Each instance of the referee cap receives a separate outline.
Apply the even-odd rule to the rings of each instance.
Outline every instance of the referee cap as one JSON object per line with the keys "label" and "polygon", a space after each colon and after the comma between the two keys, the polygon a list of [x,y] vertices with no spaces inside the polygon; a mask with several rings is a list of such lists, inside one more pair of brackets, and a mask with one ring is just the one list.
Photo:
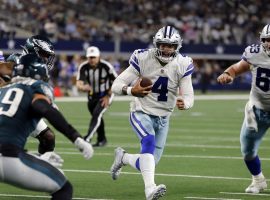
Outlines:
{"label": "referee cap", "polygon": [[100,52],[99,48],[98,48],[94,46],[90,46],[89,48],[88,46],[86,53],[86,57],[99,57],[100,56]]}

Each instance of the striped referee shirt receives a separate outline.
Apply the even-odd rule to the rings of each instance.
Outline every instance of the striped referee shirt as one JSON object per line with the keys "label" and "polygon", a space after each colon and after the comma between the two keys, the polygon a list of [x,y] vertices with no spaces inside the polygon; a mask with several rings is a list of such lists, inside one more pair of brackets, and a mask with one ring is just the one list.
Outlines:
{"label": "striped referee shirt", "polygon": [[84,81],[82,82],[87,83],[92,87],[93,93],[87,95],[94,97],[92,98],[100,98],[106,95],[107,95],[111,88],[113,82],[117,76],[117,74],[112,65],[108,62],[102,59],[100,61],[95,68],[91,67],[88,61],[81,63],[79,67],[77,76],[77,80]]}

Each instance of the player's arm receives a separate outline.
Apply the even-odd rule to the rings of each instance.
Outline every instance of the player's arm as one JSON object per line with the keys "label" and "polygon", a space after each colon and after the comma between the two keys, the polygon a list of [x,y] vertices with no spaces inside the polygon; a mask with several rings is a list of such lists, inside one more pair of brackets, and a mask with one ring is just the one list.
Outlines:
{"label": "player's arm", "polygon": [[182,96],[177,99],[176,106],[177,106],[179,110],[186,110],[192,107],[194,103],[194,91],[193,89],[191,75],[190,75],[181,79],[180,83],[181,95]]}
{"label": "player's arm", "polygon": [[[114,81],[112,87],[112,92],[119,95],[131,95],[139,97],[142,97],[150,93],[152,91],[148,90],[151,89],[152,86],[146,87],[141,87],[140,84],[141,79],[139,79],[139,72],[135,70],[133,66],[130,66],[120,74]],[[135,80],[136,82],[132,87],[131,85]]]}
{"label": "player's arm", "polygon": [[14,63],[10,62],[3,62],[1,63],[0,64],[0,87],[1,87],[9,83],[11,79],[13,67]]}
{"label": "player's arm", "polygon": [[249,63],[242,59],[238,62],[232,65],[225,70],[217,79],[218,82],[222,84],[225,84],[233,82],[234,78],[248,71],[250,71],[250,67]]}
{"label": "player's arm", "polygon": [[82,139],[80,134],[78,132],[73,126],[69,124],[62,114],[56,109],[52,106],[51,102],[47,96],[40,94],[35,94],[31,105],[33,113],[39,117],[43,117],[47,119],[50,123],[52,125],[60,132],[64,134],[70,141],[74,143],[77,148],[81,151],[86,159],[92,158],[93,154],[93,150],[91,144],[90,144]]}

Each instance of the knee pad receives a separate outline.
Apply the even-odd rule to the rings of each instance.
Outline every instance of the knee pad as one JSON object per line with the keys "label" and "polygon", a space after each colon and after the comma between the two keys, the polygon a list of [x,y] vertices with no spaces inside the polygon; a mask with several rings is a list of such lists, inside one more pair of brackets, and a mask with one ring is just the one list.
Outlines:
{"label": "knee pad", "polygon": [[39,140],[39,144],[38,151],[41,155],[42,154],[49,151],[53,151],[55,147],[55,136],[53,132],[52,132],[50,128],[47,128],[38,135],[37,138]]}
{"label": "knee pad", "polygon": [[73,188],[70,182],[68,180],[61,189],[56,192],[52,194],[52,200],[72,200],[73,190]]}
{"label": "knee pad", "polygon": [[141,151],[142,155],[143,153],[147,153],[154,154],[155,146],[155,136],[153,135],[147,135],[147,136],[142,138],[141,143],[142,147]]}

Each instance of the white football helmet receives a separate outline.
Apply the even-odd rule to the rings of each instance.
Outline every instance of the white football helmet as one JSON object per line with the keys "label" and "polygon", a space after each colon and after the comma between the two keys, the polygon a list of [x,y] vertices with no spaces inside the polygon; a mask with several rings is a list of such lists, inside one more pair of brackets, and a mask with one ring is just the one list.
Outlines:
{"label": "white football helmet", "polygon": [[270,38],[270,24],[268,24],[265,26],[264,27],[261,33],[260,34],[260,39],[262,46],[264,50],[267,54],[269,57],[270,55],[270,46],[269,42],[266,42],[265,40],[266,38]]}
{"label": "white football helmet", "polygon": [[[158,31],[153,38],[153,42],[155,49],[156,47],[155,56],[162,62],[167,63],[171,61],[176,57],[179,52],[179,50],[182,46],[182,41],[183,41],[179,33],[174,27],[170,26],[166,26],[162,28],[158,30]],[[170,55],[166,55],[160,48],[160,44],[166,44],[175,45],[175,49],[173,53],[170,53]]]}

